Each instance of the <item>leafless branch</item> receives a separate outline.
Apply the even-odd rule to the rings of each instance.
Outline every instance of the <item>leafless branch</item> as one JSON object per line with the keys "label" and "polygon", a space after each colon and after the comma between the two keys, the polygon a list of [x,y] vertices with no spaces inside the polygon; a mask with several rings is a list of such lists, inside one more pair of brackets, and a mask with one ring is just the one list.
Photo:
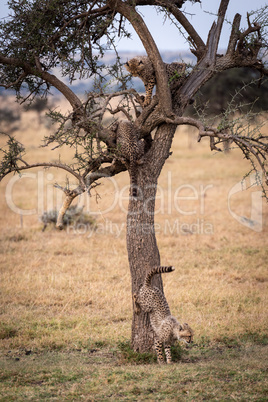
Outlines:
{"label": "leafless branch", "polygon": [[73,200],[80,194],[78,191],[73,190],[64,189],[65,197],[62,205],[59,211],[56,224],[56,227],[60,229],[63,229],[64,224],[63,223],[63,219],[65,214],[67,210],[70,206]]}
{"label": "leafless branch", "polygon": [[255,158],[264,175],[267,185],[268,183],[268,178],[266,162],[268,155],[268,137],[264,136],[259,136],[256,138],[252,136],[243,134],[243,130],[241,133],[235,131],[230,133],[226,132],[219,131],[219,129],[214,127],[205,127],[203,123],[199,120],[188,117],[178,117],[174,119],[165,119],[165,123],[180,125],[184,124],[193,126],[197,128],[199,133],[198,138],[199,143],[203,137],[210,137],[210,146],[211,150],[221,151],[221,149],[216,146],[215,140],[225,141],[227,140],[235,142],[242,151],[246,157],[252,161],[252,156]]}
{"label": "leafless branch", "polygon": [[110,114],[114,115],[120,112],[121,112],[126,116],[129,121],[131,121],[131,116],[124,107],[120,106],[119,106],[113,110],[107,107],[106,110],[110,112]]}
{"label": "leafless branch", "polygon": [[[199,141],[204,137],[209,137],[210,139],[211,150],[215,150],[219,151],[220,149],[216,147],[215,143],[215,139],[233,141],[240,148],[247,159],[251,160],[251,161],[255,167],[252,156],[255,158],[265,177],[266,184],[268,184],[268,179],[266,162],[268,153],[268,143],[252,137],[248,136],[231,133],[225,133],[219,132],[214,128],[208,128],[208,129],[199,133]],[[268,140],[266,136],[266,141]]]}
{"label": "leafless branch", "polygon": [[260,39],[260,31],[261,27],[259,24],[255,23],[253,25],[250,23],[249,14],[247,14],[248,27],[244,32],[240,34],[239,39],[237,46],[238,53],[239,51],[240,53],[243,48],[245,38],[250,34],[254,32],[258,32],[258,36],[259,42],[256,42],[255,40],[254,46],[251,46],[251,51],[253,52],[254,56],[257,56],[261,44]]}
{"label": "leafless branch", "polygon": [[218,47],[220,37],[225,16],[229,2],[229,0],[222,0],[218,11],[218,16],[217,23],[213,23],[213,24],[209,33],[207,43],[207,51],[206,58],[214,63],[215,63],[216,55]]}
{"label": "leafless branch", "polygon": [[241,15],[237,13],[235,16],[232,24],[232,28],[230,37],[226,54],[228,55],[232,55],[234,53],[236,46],[237,42],[239,39],[240,34],[239,30],[241,19]]}
{"label": "leafless branch", "polygon": [[[21,158],[20,157],[16,159],[24,164],[20,166],[19,166],[18,170],[20,171],[38,167],[51,168],[58,168],[62,169],[66,171],[72,175],[82,184],[81,180],[81,176],[77,173],[69,166],[65,164],[54,162],[44,162],[29,164]],[[15,169],[14,169],[10,171],[15,171]]]}
{"label": "leafless branch", "polygon": [[172,1],[168,0],[157,0],[156,3],[167,8],[168,10],[176,19],[182,26],[185,29],[189,36],[189,39],[194,47],[194,49],[192,49],[192,53],[194,53],[199,60],[201,58],[203,54],[205,49],[205,45],[202,39],[189,21],[185,16],[183,13]]}

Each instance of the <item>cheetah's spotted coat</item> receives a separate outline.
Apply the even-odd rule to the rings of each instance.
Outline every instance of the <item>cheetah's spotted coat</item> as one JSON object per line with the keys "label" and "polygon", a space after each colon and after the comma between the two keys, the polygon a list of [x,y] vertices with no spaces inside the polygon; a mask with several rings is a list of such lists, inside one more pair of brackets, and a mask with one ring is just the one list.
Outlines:
{"label": "cheetah's spotted coat", "polygon": [[144,139],[139,140],[138,132],[134,125],[130,121],[126,120],[122,120],[114,125],[113,129],[116,133],[116,143],[119,154],[127,163],[128,168],[130,177],[130,192],[133,197],[137,197],[137,161],[143,156],[144,152]]}
{"label": "cheetah's spotted coat", "polygon": [[[156,78],[154,69],[153,65],[150,60],[147,56],[137,56],[128,61],[125,65],[126,68],[133,76],[141,78],[143,82],[145,87],[146,93],[143,105],[144,107],[150,105],[153,89],[156,84]],[[185,63],[175,63],[168,64],[164,63],[166,70],[168,78],[169,84],[174,80],[178,81],[178,80],[182,81],[182,77],[184,76],[186,67]]]}
{"label": "cheetah's spotted coat", "polygon": [[133,295],[135,309],[138,314],[140,310],[149,313],[151,325],[155,335],[155,346],[158,362],[163,364],[164,360],[162,349],[162,345],[164,347],[167,363],[171,363],[171,345],[177,340],[181,340],[187,343],[191,343],[193,338],[193,332],[188,323],[180,324],[175,317],[172,316],[166,299],[163,293],[158,288],[151,285],[151,279],[156,274],[174,271],[174,267],[157,267],[150,271],[147,275],[143,284],[138,293]]}

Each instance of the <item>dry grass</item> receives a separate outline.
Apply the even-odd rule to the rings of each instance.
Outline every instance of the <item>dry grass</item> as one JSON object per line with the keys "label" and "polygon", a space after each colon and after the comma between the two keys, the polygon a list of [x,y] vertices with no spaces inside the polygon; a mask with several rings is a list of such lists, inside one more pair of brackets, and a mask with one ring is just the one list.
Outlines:
{"label": "dry grass", "polygon": [[[237,150],[230,154],[216,155],[210,154],[207,143],[195,144],[193,133],[180,129],[175,137],[172,156],[167,162],[159,181],[159,195],[157,203],[156,228],[162,264],[173,264],[176,268],[175,273],[165,276],[166,294],[174,314],[187,319],[196,330],[196,337],[207,336],[213,339],[226,335],[237,336],[246,331],[262,332],[266,328],[267,288],[267,207],[263,201],[263,231],[256,232],[238,223],[229,213],[227,202],[228,192],[247,171],[248,166]],[[50,228],[43,234],[36,214],[23,217],[23,228],[21,228],[20,216],[9,209],[5,199],[5,189],[12,176],[7,177],[1,185],[1,252],[2,256],[1,273],[1,295],[2,321],[15,328],[16,336],[3,340],[5,347],[30,345],[40,347],[58,343],[67,346],[80,342],[84,343],[89,338],[110,342],[121,337],[129,337],[131,316],[130,282],[125,243],[125,227],[128,186],[128,177],[126,173],[116,178],[118,190],[114,191],[113,185],[102,186],[98,191],[101,196],[97,203],[94,196],[89,200],[91,209],[99,212],[96,231],[85,227],[58,232]],[[37,208],[37,180],[23,178],[13,186],[13,202],[21,208],[28,209]],[[45,129],[26,130],[25,115],[18,139],[26,139],[31,159],[43,159],[44,149],[38,147]],[[235,212],[250,217],[251,196],[250,190],[233,196],[231,205]],[[54,202],[58,192],[52,187],[51,172],[44,171],[44,204],[48,195],[54,192]],[[56,181],[64,180],[66,175],[52,170]],[[109,208],[116,197],[119,197],[113,208]],[[33,320],[36,330],[31,330]],[[111,211],[104,214],[107,206]],[[31,125],[38,124],[32,119]]]}
{"label": "dry grass", "polygon": [[[128,187],[128,174],[123,174],[116,178],[118,189],[114,190],[112,183],[97,189],[102,198],[91,197],[90,202],[91,211],[97,211],[97,227],[94,233],[88,228],[70,229],[61,233],[50,227],[42,234],[37,214],[21,217],[8,207],[5,197],[6,188],[13,176],[6,177],[1,184],[0,215],[1,233],[0,237],[1,275],[0,311],[1,315],[0,335],[2,352],[26,350],[72,350],[102,346],[113,347],[118,341],[130,338],[132,309],[130,281],[125,242],[125,228]],[[165,292],[173,314],[186,321],[194,328],[196,345],[238,342],[242,340],[248,344],[262,344],[267,331],[267,223],[268,209],[263,200],[262,231],[257,232],[242,225],[229,214],[227,201],[228,193],[250,168],[237,150],[229,154],[213,155],[209,150],[206,141],[198,144],[193,140],[194,134],[181,128],[177,133],[173,146],[173,154],[167,162],[159,181],[159,198],[157,202],[156,229],[162,264],[173,264],[176,269],[174,273],[164,276]],[[32,114],[32,120],[28,126],[25,113],[21,131],[16,135],[20,139],[26,138],[30,156],[36,160],[48,159],[43,148],[37,147],[46,129],[38,127]],[[36,180],[24,178],[13,186],[13,200],[16,205],[25,209],[37,208],[37,187]],[[54,180],[59,183],[64,181],[66,175],[56,171],[44,171],[44,206],[51,206],[51,198],[47,203],[47,196],[54,191],[53,207],[57,200],[57,192],[52,186]],[[252,189],[233,196],[231,206],[237,214],[250,217]],[[112,203],[116,196],[117,201],[111,210],[103,213]],[[70,158],[70,153],[66,152],[60,158]],[[191,395],[196,398],[197,390],[193,388]],[[186,201],[177,197],[190,196]],[[137,377],[136,370],[128,375]],[[84,198],[85,206],[86,210],[89,202]]]}
{"label": "dry grass", "polygon": [[81,352],[61,353],[61,352],[38,355],[21,356],[19,361],[14,362],[10,357],[5,364],[5,373],[2,377],[3,381],[2,392],[3,400],[25,401],[31,400],[46,401],[50,400],[63,401],[120,401],[205,401],[266,401],[265,380],[265,374],[267,367],[267,353],[257,346],[240,351],[236,349],[211,349],[210,354],[204,354],[193,361],[183,359],[180,363],[170,366],[144,365],[124,365],[111,353],[98,352],[93,351],[89,354]]}

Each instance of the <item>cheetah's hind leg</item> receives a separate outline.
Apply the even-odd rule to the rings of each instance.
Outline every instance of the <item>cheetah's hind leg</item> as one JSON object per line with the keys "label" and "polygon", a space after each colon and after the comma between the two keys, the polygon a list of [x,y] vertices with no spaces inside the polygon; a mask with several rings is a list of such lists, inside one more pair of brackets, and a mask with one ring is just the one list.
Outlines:
{"label": "cheetah's hind leg", "polygon": [[155,339],[155,349],[157,357],[157,361],[159,364],[163,364],[164,362],[164,358],[162,349],[163,345],[164,344],[157,339]]}
{"label": "cheetah's hind leg", "polygon": [[133,295],[134,306],[134,310],[137,315],[140,314],[141,310],[140,306],[137,299],[138,299],[138,297],[135,292]]}

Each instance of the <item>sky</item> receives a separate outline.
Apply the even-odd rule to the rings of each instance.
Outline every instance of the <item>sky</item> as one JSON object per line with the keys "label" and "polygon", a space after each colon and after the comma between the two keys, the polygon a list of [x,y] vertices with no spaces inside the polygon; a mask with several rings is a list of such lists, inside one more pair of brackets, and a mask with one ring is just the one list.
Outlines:
{"label": "sky", "polygon": [[[160,51],[168,51],[189,50],[189,46],[187,42],[179,32],[177,28],[168,19],[163,25],[163,17],[157,14],[156,10],[152,7],[147,6],[138,8],[145,21]],[[217,13],[220,0],[200,0],[203,2],[193,4],[189,1],[181,8],[188,14],[188,18],[204,41],[206,40],[209,30],[213,22],[216,18],[215,14]],[[228,21],[232,21],[234,16],[238,11],[242,16],[242,21],[241,26],[247,28],[246,17],[247,11],[252,11],[268,4],[267,0],[230,0],[226,16]],[[141,42],[132,27],[128,25],[128,30],[132,35],[132,39],[121,39],[117,44],[118,51],[132,51],[143,52],[144,50]],[[222,49],[226,48],[230,31],[230,24],[226,24],[226,26],[223,30],[219,48]],[[6,4],[6,0],[0,0],[0,18],[5,17],[8,13],[8,8]]]}
{"label": "sky", "polygon": [[[187,42],[179,32],[177,28],[168,19],[163,25],[163,17],[157,14],[156,10],[152,7],[139,7],[140,12],[144,19],[151,33],[155,40],[159,50],[169,50],[173,51],[180,50],[189,50],[189,46]],[[216,20],[216,16],[220,2],[219,0],[201,0],[203,3],[196,3],[186,2],[181,10],[185,10],[188,14],[188,18],[198,33],[205,42],[212,23]],[[242,17],[241,26],[247,28],[247,24],[246,17],[248,12],[262,7],[268,5],[268,1],[262,0],[230,0],[226,15],[228,21],[232,22],[234,15],[238,12]],[[129,27],[129,30],[132,34],[132,40],[122,39],[118,44],[118,50],[132,50],[143,51],[143,46],[134,30]],[[230,24],[226,24],[223,30],[219,47],[223,49],[227,47],[229,37],[231,28]]]}

